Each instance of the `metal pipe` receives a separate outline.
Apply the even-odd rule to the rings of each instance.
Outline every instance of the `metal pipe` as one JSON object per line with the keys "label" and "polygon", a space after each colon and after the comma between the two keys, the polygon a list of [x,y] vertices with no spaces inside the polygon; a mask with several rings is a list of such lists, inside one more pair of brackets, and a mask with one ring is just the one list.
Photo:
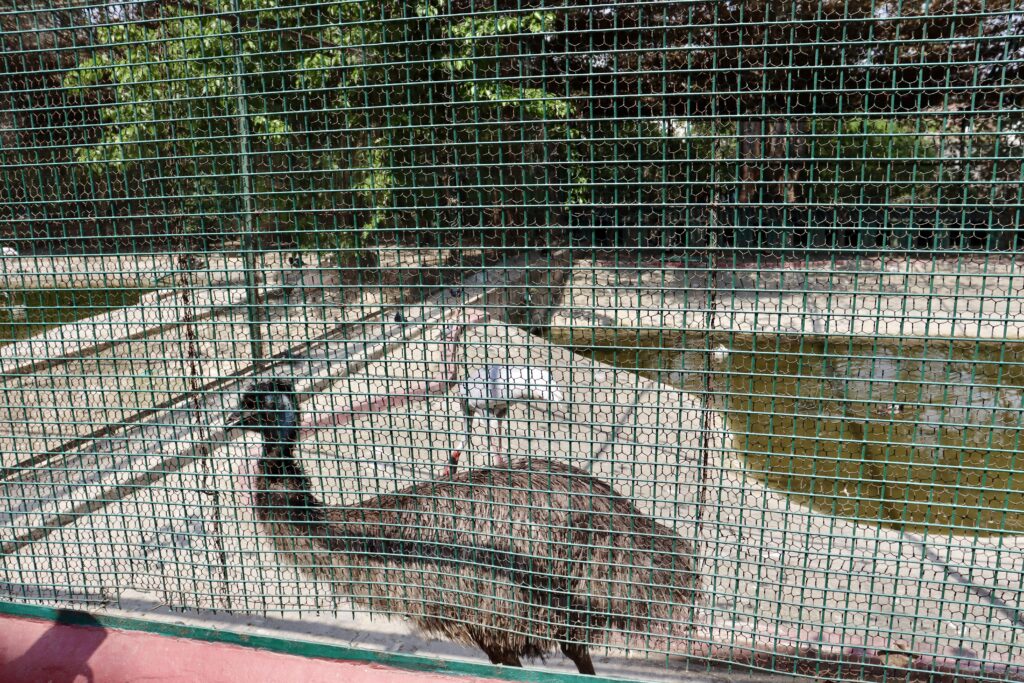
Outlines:
{"label": "metal pipe", "polygon": [[254,364],[264,360],[264,351],[262,327],[266,319],[259,305],[256,276],[254,222],[255,213],[251,179],[248,112],[243,53],[244,43],[241,36],[240,0],[233,0],[233,34],[235,42],[235,74],[234,78],[237,107],[236,121],[239,146],[239,169],[240,193],[242,201],[242,247],[251,353]]}

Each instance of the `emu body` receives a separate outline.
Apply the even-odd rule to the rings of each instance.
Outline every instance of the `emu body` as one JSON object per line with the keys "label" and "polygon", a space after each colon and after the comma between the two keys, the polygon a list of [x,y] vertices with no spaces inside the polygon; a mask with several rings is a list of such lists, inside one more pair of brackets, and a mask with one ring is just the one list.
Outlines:
{"label": "emu body", "polygon": [[293,455],[299,417],[290,383],[274,380],[261,383],[243,397],[239,416],[232,424],[263,433],[264,449],[258,465],[255,512],[279,553],[309,576],[330,583],[338,593],[377,612],[409,618],[420,631],[481,648],[493,663],[520,666],[520,657],[539,658],[558,648],[584,673],[595,673],[587,648],[612,629],[639,637],[670,632],[685,618],[696,587],[690,543],[643,514],[601,480],[551,459],[530,458],[513,461],[507,468],[466,471],[449,479],[419,482],[393,494],[378,496],[344,507],[325,507],[312,492],[310,482]]}

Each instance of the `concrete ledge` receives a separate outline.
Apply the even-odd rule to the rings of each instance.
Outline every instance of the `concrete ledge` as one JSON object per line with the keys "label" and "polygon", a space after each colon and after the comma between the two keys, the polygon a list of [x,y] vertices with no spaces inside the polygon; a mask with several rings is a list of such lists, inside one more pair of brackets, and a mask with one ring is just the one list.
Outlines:
{"label": "concrete ledge", "polygon": [[904,344],[927,338],[1019,339],[1024,336],[1024,276],[1014,255],[978,259],[952,256],[948,258],[866,258],[848,262],[720,263],[712,279],[706,260],[651,263],[645,267],[623,267],[619,264],[585,259],[573,262],[565,305],[557,311],[551,324],[560,340],[573,329],[578,338],[589,339],[591,329],[597,330],[599,342],[615,331],[620,335],[638,330],[703,331],[709,329],[719,333],[762,333],[848,337],[852,336],[900,338]]}

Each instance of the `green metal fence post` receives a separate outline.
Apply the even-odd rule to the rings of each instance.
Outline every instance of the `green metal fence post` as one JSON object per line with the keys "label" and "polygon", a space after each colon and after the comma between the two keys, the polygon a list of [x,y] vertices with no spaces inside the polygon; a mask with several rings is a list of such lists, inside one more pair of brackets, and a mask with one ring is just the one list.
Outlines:
{"label": "green metal fence post", "polygon": [[[255,254],[258,247],[255,232],[255,212],[251,172],[249,115],[245,80],[246,70],[244,61],[245,45],[241,30],[242,26],[240,0],[233,0],[233,13],[232,21],[235,50],[234,61],[235,71],[234,78],[237,112],[236,123],[239,153],[239,177],[243,226],[242,245],[251,354],[255,364],[264,359],[263,336],[262,326],[266,320],[259,298]],[[268,283],[264,280],[263,284],[265,288]]]}

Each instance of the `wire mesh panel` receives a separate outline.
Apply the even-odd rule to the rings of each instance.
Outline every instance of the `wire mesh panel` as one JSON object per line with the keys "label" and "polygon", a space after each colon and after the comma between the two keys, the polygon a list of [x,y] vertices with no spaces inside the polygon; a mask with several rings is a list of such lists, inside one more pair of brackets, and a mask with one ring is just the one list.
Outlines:
{"label": "wire mesh panel", "polygon": [[352,625],[381,617],[457,643],[508,666],[556,652],[546,666],[646,678],[721,667],[829,679],[1024,680],[1019,630],[1024,548],[1024,475],[1020,462],[1024,381],[1021,251],[1024,204],[1024,14],[1017,0],[910,2],[336,2],[0,2],[0,376],[2,380],[0,590],[4,601],[95,608],[146,604]]}

